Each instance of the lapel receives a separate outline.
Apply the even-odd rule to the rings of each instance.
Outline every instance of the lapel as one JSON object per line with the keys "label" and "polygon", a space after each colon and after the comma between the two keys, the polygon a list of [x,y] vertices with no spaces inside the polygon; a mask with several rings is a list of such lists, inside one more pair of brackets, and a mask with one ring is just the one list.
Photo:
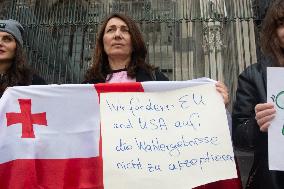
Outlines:
{"label": "lapel", "polygon": [[261,70],[263,74],[262,75],[262,79],[265,87],[265,91],[267,94],[267,67],[273,67],[274,63],[274,60],[270,57],[263,57],[263,58],[260,65],[261,66]]}
{"label": "lapel", "polygon": [[148,81],[152,81],[153,80],[149,74],[147,74],[144,70],[140,69],[137,71],[136,77],[136,81],[139,82]]}

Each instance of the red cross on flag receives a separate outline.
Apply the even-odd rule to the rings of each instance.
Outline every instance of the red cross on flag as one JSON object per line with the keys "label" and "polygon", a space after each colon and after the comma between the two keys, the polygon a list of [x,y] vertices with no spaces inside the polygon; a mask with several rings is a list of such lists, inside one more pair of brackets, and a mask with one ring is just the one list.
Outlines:
{"label": "red cross on flag", "polygon": [[7,122],[7,126],[10,126],[14,124],[21,123],[22,125],[22,138],[35,138],[35,137],[33,129],[33,124],[47,125],[46,114],[46,112],[42,113],[32,114],[31,111],[31,99],[18,99],[20,107],[21,112],[19,113],[9,112],[11,113],[6,113]]}
{"label": "red cross on flag", "polygon": [[[145,82],[141,83],[108,84],[88,85],[81,84],[16,87],[9,88],[4,94],[0,100],[0,189],[77,189],[81,188],[88,189],[103,189],[104,185],[102,147],[100,131],[100,118],[99,99],[98,94],[105,92],[147,92],[162,91],[187,87],[189,84],[186,82]],[[208,184],[194,189],[240,189],[240,179],[235,178]],[[190,85],[195,84],[192,81]]]}
{"label": "red cross on flag", "polygon": [[48,86],[13,87],[7,90],[0,101],[0,189],[20,189],[25,188],[29,189],[42,188],[94,188],[102,185],[99,172],[100,168],[99,151],[99,120],[98,97],[93,85],[52,85]]}

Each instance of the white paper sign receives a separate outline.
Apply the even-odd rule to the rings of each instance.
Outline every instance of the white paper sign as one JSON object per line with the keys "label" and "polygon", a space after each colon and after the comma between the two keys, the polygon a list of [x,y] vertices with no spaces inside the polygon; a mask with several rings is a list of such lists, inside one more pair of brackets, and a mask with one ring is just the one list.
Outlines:
{"label": "white paper sign", "polygon": [[102,137],[102,151],[104,171],[104,183],[105,189],[155,189],[159,188],[168,189],[188,189],[211,182],[237,177],[234,158],[225,109],[221,95],[217,92],[214,84],[207,84],[201,86],[184,88],[173,91],[150,93],[107,93],[101,94],[100,102]]}
{"label": "white paper sign", "polygon": [[274,67],[269,67],[267,70],[267,102],[273,102],[275,106],[276,112],[276,116],[271,123],[271,126],[269,127],[268,138],[269,160],[269,170],[284,170],[284,163],[283,159],[284,153],[284,146],[283,148],[284,142],[284,84],[283,80],[284,74],[284,68]]}

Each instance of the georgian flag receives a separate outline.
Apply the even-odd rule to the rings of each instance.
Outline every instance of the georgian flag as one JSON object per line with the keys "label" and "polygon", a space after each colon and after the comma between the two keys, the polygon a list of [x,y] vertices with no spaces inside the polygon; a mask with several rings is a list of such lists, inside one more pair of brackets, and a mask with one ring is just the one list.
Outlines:
{"label": "georgian flag", "polygon": [[[103,160],[101,155],[99,93],[104,92],[145,92],[171,90],[186,87],[190,84],[185,82],[148,82],[141,83],[102,84],[92,85],[87,84],[75,85],[59,85],[16,87],[8,88],[0,100],[0,189],[103,189]],[[237,189],[241,188],[239,179],[231,179],[229,180],[221,181],[198,187],[198,189]],[[201,85],[199,80],[195,85]],[[195,84],[194,80],[191,84]]]}

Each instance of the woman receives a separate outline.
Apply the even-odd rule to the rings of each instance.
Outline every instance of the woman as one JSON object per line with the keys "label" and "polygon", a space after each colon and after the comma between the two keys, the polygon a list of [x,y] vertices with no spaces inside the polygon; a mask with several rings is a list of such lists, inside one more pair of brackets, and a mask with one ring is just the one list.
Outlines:
{"label": "woman", "polygon": [[109,16],[103,23],[101,29],[98,34],[95,51],[93,59],[94,61],[91,67],[87,71],[84,83],[114,82],[127,82],[159,80],[160,81],[166,81],[169,79],[157,69],[145,62],[147,51],[142,35],[133,20],[124,15],[116,13]]}
{"label": "woman", "polygon": [[[93,59],[93,63],[86,73],[84,83],[123,82],[131,82],[154,81],[152,80],[161,81],[168,81],[168,78],[156,68],[146,62],[147,49],[141,33],[139,29],[133,20],[127,16],[119,13],[115,13],[107,17],[103,23],[97,37],[96,45]],[[229,97],[226,86],[221,82],[217,82],[216,88],[222,95],[224,99],[224,103],[228,105]]]}
{"label": "woman", "polygon": [[33,74],[32,70],[28,67],[26,59],[24,55],[23,46],[23,40],[22,36],[24,30],[20,23],[14,20],[0,20],[0,97],[2,96],[7,87],[18,86],[22,86],[34,84],[46,84],[44,80],[37,75]]}
{"label": "woman", "polygon": [[[102,25],[101,29],[98,33],[93,61],[93,63],[86,73],[84,83],[96,83],[105,82],[109,83],[116,82],[134,82],[151,81],[155,80],[160,81],[168,81],[168,78],[164,75],[156,68],[147,63],[146,60],[147,50],[141,33],[134,21],[127,16],[121,14],[115,13],[106,18]],[[199,187],[195,189],[224,189],[230,187],[231,189],[240,188],[240,182],[233,179],[234,180],[221,181]],[[224,102],[227,105],[229,101],[229,95],[226,86],[221,82],[217,82],[216,88],[221,94],[223,96]]]}
{"label": "woman", "polygon": [[233,121],[233,137],[235,145],[238,147],[254,148],[254,160],[252,168],[250,172],[246,187],[248,189],[273,189],[284,188],[284,176],[283,172],[275,171],[269,171],[268,164],[268,140],[267,131],[271,121],[274,117],[276,112],[273,104],[265,102],[267,98],[266,87],[266,68],[269,66],[284,67],[284,0],[275,0],[268,10],[263,22],[261,34],[261,45],[264,55],[260,62],[249,67],[239,76],[238,85],[236,96],[236,101],[234,105],[232,117]]}

